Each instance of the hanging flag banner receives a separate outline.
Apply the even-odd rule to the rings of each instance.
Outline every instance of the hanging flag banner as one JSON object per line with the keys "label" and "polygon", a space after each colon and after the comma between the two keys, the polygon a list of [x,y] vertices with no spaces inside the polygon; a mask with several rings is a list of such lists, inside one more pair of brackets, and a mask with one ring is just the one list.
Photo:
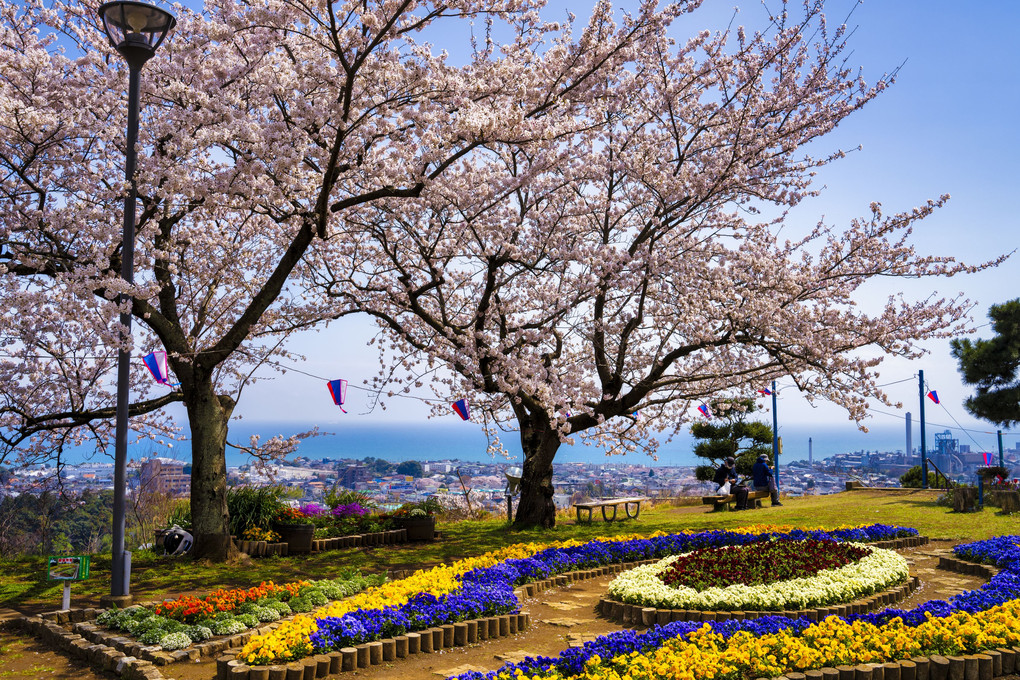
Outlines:
{"label": "hanging flag banner", "polygon": [[343,413],[347,413],[343,406],[345,402],[347,385],[348,381],[343,379],[336,380],[328,381],[328,388],[334,402],[340,409]]}
{"label": "hanging flag banner", "polygon": [[468,403],[466,399],[460,399],[453,403],[452,406],[453,410],[465,421],[469,420],[470,415]]}
{"label": "hanging flag banner", "polygon": [[994,460],[994,454],[991,452],[983,452],[982,454],[985,467],[986,466],[993,466],[995,461]]}
{"label": "hanging flag banner", "polygon": [[759,393],[765,396],[770,396],[772,395],[772,391],[770,389],[766,388],[763,388],[756,391]]}
{"label": "hanging flag banner", "polygon": [[702,414],[705,418],[712,418],[710,413],[709,408],[706,404],[702,404],[697,408]]}
{"label": "hanging flag banner", "polygon": [[927,395],[935,404],[939,404],[940,402],[936,391],[934,390],[930,390],[927,394]]}
{"label": "hanging flag banner", "polygon": [[170,386],[169,379],[167,356],[165,351],[154,351],[144,356],[143,361],[157,383]]}

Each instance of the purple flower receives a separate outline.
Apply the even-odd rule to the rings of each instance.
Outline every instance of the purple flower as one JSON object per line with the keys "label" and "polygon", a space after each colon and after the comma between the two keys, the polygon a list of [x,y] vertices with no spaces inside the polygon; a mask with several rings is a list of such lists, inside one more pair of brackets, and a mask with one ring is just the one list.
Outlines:
{"label": "purple flower", "polygon": [[332,511],[332,515],[336,518],[355,517],[361,517],[366,515],[368,510],[357,503],[350,503],[336,506]]}
{"label": "purple flower", "polygon": [[315,517],[328,513],[328,508],[317,503],[309,503],[300,506],[299,510],[308,517]]}

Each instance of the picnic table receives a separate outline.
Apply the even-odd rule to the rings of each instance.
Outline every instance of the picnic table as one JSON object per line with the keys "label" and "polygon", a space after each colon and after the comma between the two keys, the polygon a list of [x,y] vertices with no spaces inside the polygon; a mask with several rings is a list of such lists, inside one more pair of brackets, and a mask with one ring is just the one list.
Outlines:
{"label": "picnic table", "polygon": [[[702,497],[702,503],[706,505],[714,505],[713,510],[718,510],[729,506],[729,504],[735,502],[736,498],[735,494],[727,495],[711,495]],[[755,501],[749,504],[749,509],[760,507],[759,499],[769,498],[771,494],[767,491],[748,491],[748,501]]]}
{"label": "picnic table", "polygon": [[[575,503],[578,524],[583,521],[592,522],[592,511],[596,508],[601,508],[603,519],[608,522],[616,520],[619,507],[623,506],[627,519],[635,519],[639,516],[641,503],[651,499],[648,497],[620,497],[622,498],[601,499]],[[582,520],[582,510],[587,510],[586,520]],[[612,517],[607,516],[607,508],[612,508]],[[632,515],[632,505],[634,510]]]}

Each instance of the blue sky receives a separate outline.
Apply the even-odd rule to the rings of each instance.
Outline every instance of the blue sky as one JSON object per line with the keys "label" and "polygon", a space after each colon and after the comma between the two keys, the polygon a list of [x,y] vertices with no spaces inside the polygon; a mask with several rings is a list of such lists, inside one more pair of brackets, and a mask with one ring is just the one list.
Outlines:
{"label": "blue sky", "polygon": [[[1020,238],[1013,200],[1017,193],[1019,136],[1016,114],[1020,104],[1020,42],[1015,40],[1016,25],[1020,25],[1020,3],[1004,0],[964,3],[935,0],[871,0],[855,8],[848,24],[856,26],[850,63],[862,66],[868,83],[902,65],[896,85],[842,125],[819,149],[864,147],[822,171],[817,182],[827,187],[822,196],[801,205],[791,218],[805,227],[821,217],[836,225],[867,212],[870,201],[880,201],[887,212],[904,211],[947,192],[953,197],[947,206],[918,225],[915,240],[922,252],[948,254],[976,263],[1020,247]],[[237,411],[249,427],[256,421],[319,422],[328,431],[356,419],[360,423],[424,422],[428,407],[415,400],[390,399],[387,410],[364,415],[365,393],[351,389],[349,415],[341,414],[331,403],[323,382],[294,371],[246,389]],[[971,391],[961,383],[946,341],[931,341],[928,356],[912,363],[888,360],[881,370],[882,382],[904,381],[889,387],[891,398],[905,402],[905,410],[888,416],[877,412],[869,425],[892,425],[908,410],[918,419],[916,371],[924,370],[928,384],[939,392],[944,406],[928,405],[929,418],[956,419],[962,426],[986,431],[995,429],[968,416],[961,403]],[[349,379],[353,385],[377,372],[375,353],[364,345],[375,331],[368,320],[345,320],[324,331],[299,338],[291,347],[308,358],[296,368],[320,377]],[[976,303],[976,325],[984,324],[988,305],[1020,296],[1016,282],[1020,259],[1016,256],[997,269],[954,279],[891,283],[915,296],[964,294]],[[791,389],[782,390],[780,410],[785,423],[847,424],[846,413],[832,405],[811,406]],[[703,28],[714,30],[725,28],[735,3],[706,0],[704,8],[677,23],[675,34],[684,38]],[[560,18],[565,7],[584,17],[591,0],[557,0],[550,3],[549,17]],[[746,2],[736,21],[753,28],[759,25],[760,3]],[[828,3],[830,21],[842,21],[853,2]],[[888,292],[888,281],[870,290],[881,301]],[[995,437],[979,436],[991,448]],[[990,335],[987,326],[976,335]]]}

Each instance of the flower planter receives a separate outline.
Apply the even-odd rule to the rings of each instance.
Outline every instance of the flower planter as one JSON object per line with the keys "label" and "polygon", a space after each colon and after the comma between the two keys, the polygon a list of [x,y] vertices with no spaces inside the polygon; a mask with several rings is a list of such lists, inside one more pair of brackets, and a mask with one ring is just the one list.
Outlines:
{"label": "flower planter", "polygon": [[431,516],[415,517],[396,518],[397,526],[406,530],[408,541],[429,541],[433,540],[435,533],[435,518]]}
{"label": "flower planter", "polygon": [[280,540],[288,544],[287,554],[307,554],[311,552],[315,528],[314,524],[288,524],[274,523],[272,529],[282,536]]}

